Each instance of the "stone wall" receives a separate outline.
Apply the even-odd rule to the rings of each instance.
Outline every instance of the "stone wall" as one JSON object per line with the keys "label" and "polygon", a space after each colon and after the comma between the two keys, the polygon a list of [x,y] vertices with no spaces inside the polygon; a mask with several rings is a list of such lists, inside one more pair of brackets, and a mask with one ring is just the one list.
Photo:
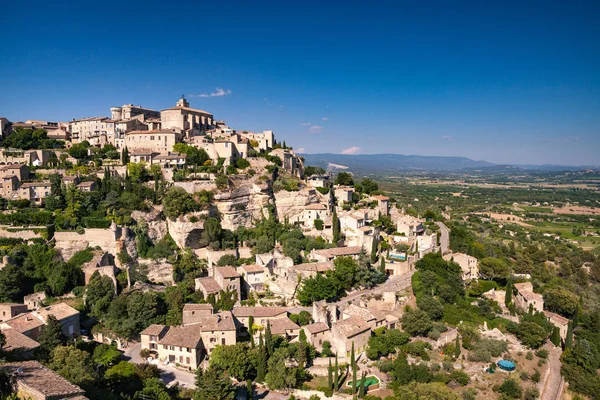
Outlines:
{"label": "stone wall", "polygon": [[33,228],[29,227],[27,228],[23,228],[11,226],[0,226],[0,237],[15,238],[27,240],[31,239],[40,238],[42,237],[39,231],[47,228],[45,227],[41,227]]}
{"label": "stone wall", "polygon": [[187,192],[191,194],[205,190],[210,191],[214,191],[218,188],[214,182],[207,180],[199,180],[197,181],[174,182],[174,186],[181,187]]}

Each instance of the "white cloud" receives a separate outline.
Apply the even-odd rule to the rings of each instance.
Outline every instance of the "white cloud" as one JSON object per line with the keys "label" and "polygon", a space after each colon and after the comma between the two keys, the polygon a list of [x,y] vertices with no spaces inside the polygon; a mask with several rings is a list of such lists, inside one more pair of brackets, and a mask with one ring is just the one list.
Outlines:
{"label": "white cloud", "polygon": [[320,133],[322,130],[322,126],[314,125],[312,125],[308,130],[309,133],[312,134]]}
{"label": "white cloud", "polygon": [[189,97],[199,97],[203,98],[214,97],[220,97],[228,95],[232,93],[231,89],[216,88],[216,91],[211,93],[195,94],[190,94]]}
{"label": "white cloud", "polygon": [[306,152],[305,149],[306,148],[298,148],[296,151],[296,153],[304,153]]}
{"label": "white cloud", "polygon": [[341,151],[341,154],[345,154],[349,155],[356,154],[361,151],[361,148],[357,146],[352,146],[350,147],[345,149]]}
{"label": "white cloud", "polygon": [[300,126],[310,126],[313,124],[309,122],[306,123],[300,123]]}
{"label": "white cloud", "polygon": [[450,136],[444,135],[445,136],[441,136],[440,139],[447,141],[454,141],[454,138]]}
{"label": "white cloud", "polygon": [[327,121],[328,119],[328,117],[323,117],[322,119],[323,121]]}

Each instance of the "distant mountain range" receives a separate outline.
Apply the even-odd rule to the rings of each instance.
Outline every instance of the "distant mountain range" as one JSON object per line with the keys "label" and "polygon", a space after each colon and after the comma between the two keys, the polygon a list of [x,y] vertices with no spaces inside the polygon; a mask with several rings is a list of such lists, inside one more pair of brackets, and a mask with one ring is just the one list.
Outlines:
{"label": "distant mountain range", "polygon": [[353,172],[362,174],[375,173],[390,173],[404,171],[422,172],[430,171],[467,172],[476,170],[492,173],[496,172],[525,171],[550,172],[567,171],[576,171],[590,169],[598,169],[598,166],[565,166],[548,164],[544,165],[500,165],[481,160],[479,161],[463,157],[426,156],[393,154],[370,154],[350,155],[326,153],[320,154],[301,154],[305,159],[305,165],[319,166],[328,169],[336,169],[340,170],[347,169]]}

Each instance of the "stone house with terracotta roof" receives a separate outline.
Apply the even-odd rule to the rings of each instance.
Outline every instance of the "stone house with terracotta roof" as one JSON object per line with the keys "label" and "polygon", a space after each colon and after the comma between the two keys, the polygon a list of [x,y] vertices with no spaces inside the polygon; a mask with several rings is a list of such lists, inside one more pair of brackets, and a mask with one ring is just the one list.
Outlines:
{"label": "stone house with terracotta roof", "polygon": [[353,342],[354,344],[355,352],[358,353],[364,351],[367,347],[369,339],[371,335],[371,328],[369,324],[361,318],[356,316],[351,316],[351,317],[332,323],[331,341],[332,345],[336,350],[338,354],[349,356]]}
{"label": "stone house with terracotta roof", "polygon": [[314,346],[320,352],[322,349],[323,342],[330,341],[331,331],[329,327],[325,323],[321,322],[317,322],[308,325],[302,326],[301,329],[303,329],[305,333],[307,338],[307,342]]}
{"label": "stone house with terracotta roof", "polygon": [[22,362],[13,362],[1,365],[0,368],[4,370],[15,379],[18,398],[28,398],[34,400],[55,400],[59,399],[74,400],[82,400],[86,399],[84,390],[68,381],[56,373],[47,368],[37,361],[26,361]]}
{"label": "stone house with terracotta roof", "polygon": [[528,312],[530,305],[532,306],[534,311],[543,312],[544,301],[542,296],[538,294],[533,291],[533,286],[531,282],[525,282],[521,283],[515,283],[514,288],[516,292],[515,299],[515,303],[522,311]]}
{"label": "stone house with terracotta roof", "polygon": [[333,261],[338,257],[349,256],[355,259],[357,259],[361,252],[362,248],[358,246],[353,246],[349,247],[341,247],[325,249],[317,250],[312,250],[308,258],[318,261],[322,262]]}
{"label": "stone house with terracotta roof", "polygon": [[265,290],[265,268],[261,266],[256,264],[250,265],[243,265],[237,268],[237,272],[240,274],[241,278],[242,291],[247,295],[252,291],[261,291]]}

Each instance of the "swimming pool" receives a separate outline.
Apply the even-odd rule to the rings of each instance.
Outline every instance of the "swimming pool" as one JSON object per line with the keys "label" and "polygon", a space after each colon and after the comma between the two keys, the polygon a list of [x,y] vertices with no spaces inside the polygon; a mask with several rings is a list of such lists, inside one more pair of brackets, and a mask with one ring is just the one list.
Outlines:
{"label": "swimming pool", "polygon": [[[366,386],[368,387],[379,383],[379,379],[375,376],[367,376],[365,379]],[[361,379],[357,381],[356,386],[357,387],[359,387],[363,385],[363,380]],[[347,381],[347,386],[352,386],[352,381],[348,382]]]}
{"label": "swimming pool", "polygon": [[515,365],[512,361],[506,360],[503,359],[503,360],[498,361],[497,365],[502,369],[506,371],[514,371],[515,369]]}

